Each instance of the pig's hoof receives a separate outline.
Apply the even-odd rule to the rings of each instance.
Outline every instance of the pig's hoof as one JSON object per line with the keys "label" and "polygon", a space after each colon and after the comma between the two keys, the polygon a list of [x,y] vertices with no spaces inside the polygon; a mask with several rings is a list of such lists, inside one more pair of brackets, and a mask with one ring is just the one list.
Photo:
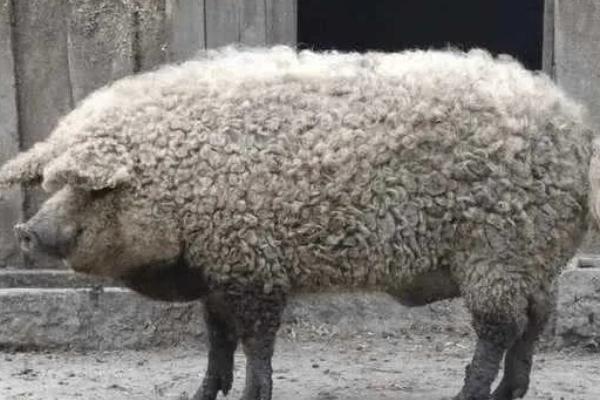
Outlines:
{"label": "pig's hoof", "polygon": [[240,400],[272,400],[271,389],[271,385],[258,385],[250,384],[245,387],[244,392]]}
{"label": "pig's hoof", "polygon": [[506,383],[505,381],[502,381],[495,391],[493,392],[492,397],[493,400],[510,400],[519,399],[525,396],[528,388],[528,383],[516,384],[511,385]]}
{"label": "pig's hoof", "polygon": [[495,398],[489,396],[485,396],[485,398],[478,398],[466,396],[461,393],[459,393],[459,394],[453,397],[445,397],[440,400],[495,400]]}
{"label": "pig's hoof", "polygon": [[220,383],[219,387],[221,391],[225,396],[228,394],[232,387],[233,379],[233,373],[231,370],[228,372],[224,372],[220,374]]}
{"label": "pig's hoof", "polygon": [[192,400],[216,400],[219,390],[224,394],[222,395],[227,395],[231,389],[233,380],[233,373],[223,373],[219,375],[206,375],[203,381],[201,388],[197,391]]}

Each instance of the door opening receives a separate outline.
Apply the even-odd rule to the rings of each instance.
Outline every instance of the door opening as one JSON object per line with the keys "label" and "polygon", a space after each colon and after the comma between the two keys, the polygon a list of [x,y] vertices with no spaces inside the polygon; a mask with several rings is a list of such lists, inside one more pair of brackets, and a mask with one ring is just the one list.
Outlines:
{"label": "door opening", "polygon": [[415,48],[442,48],[453,47],[465,50],[476,47],[484,48],[494,54],[509,54],[517,59],[529,69],[537,70],[542,68],[542,57],[544,0],[371,0],[298,0],[298,44],[300,48],[309,48],[317,50],[335,49],[349,51],[363,51],[370,50],[393,51]]}

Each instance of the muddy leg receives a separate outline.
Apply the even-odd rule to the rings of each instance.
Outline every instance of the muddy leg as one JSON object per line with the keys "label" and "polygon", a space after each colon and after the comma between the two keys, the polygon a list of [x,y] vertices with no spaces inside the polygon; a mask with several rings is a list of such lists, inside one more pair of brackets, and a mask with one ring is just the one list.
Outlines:
{"label": "muddy leg", "polygon": [[243,343],[244,352],[246,356],[246,385],[244,391],[243,400],[270,400],[272,395],[272,368],[271,361],[274,349],[275,339],[275,335],[268,334],[261,337],[246,338]]}
{"label": "muddy leg", "polygon": [[478,339],[472,362],[467,366],[465,376],[464,385],[460,393],[456,396],[454,400],[490,400],[491,386],[497,375],[505,352],[521,337],[527,324],[527,302],[524,297],[510,290],[515,286],[496,278],[493,282],[487,282],[483,285],[477,285],[473,291],[465,293],[466,304],[473,316],[473,325]]}
{"label": "muddy leg", "polygon": [[502,357],[506,348],[495,341],[486,339],[479,338],[476,347],[472,361],[466,368],[466,372],[464,385],[460,393],[455,398],[455,400],[488,400],[490,397],[491,386],[497,375]]}
{"label": "muddy leg", "polygon": [[226,396],[231,389],[233,381],[233,367],[234,355],[238,342],[237,334],[227,304],[220,295],[212,295],[205,303],[205,321],[208,332],[209,346],[208,366],[201,387],[194,396],[192,400],[215,400],[220,390]]}
{"label": "muddy leg", "polygon": [[246,297],[239,319],[242,325],[242,340],[243,348],[246,358],[246,382],[242,400],[271,400],[272,394],[272,366],[271,362],[274,351],[277,330],[280,325],[280,318],[285,305],[285,295],[281,293],[273,293],[268,295],[262,294]]}
{"label": "muddy leg", "polygon": [[535,344],[542,332],[549,318],[554,303],[551,295],[545,295],[532,302],[529,312],[529,319],[527,328],[522,337],[518,339],[506,353],[503,379],[491,397],[495,400],[511,400],[524,397],[528,389],[533,358]]}
{"label": "muddy leg", "polygon": [[528,338],[522,337],[508,350],[505,359],[504,373],[502,381],[494,392],[492,398],[495,400],[510,400],[520,398],[524,396],[529,386],[529,375],[531,370],[534,344],[534,340]]}

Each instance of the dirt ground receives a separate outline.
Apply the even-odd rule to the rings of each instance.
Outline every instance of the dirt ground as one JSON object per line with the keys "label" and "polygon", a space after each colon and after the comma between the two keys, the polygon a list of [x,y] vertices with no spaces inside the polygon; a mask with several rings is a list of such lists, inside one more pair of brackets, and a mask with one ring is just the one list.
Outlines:
{"label": "dirt ground", "polygon": [[[470,357],[473,343],[471,338],[466,336],[438,334],[423,337],[419,336],[384,337],[366,334],[360,337],[311,341],[285,338],[279,341],[274,362],[274,400],[385,400],[392,399],[415,400],[438,400],[455,394],[461,385],[464,367]],[[192,349],[177,348],[152,351],[101,352],[84,354],[66,353],[0,353],[0,398],[4,400],[69,400],[73,399],[102,400],[182,399],[193,393],[199,384],[206,362],[206,352],[204,348]],[[555,351],[545,350],[537,355],[528,400],[600,400],[600,355],[581,351]],[[239,399],[244,380],[244,357],[240,354],[236,355],[234,388],[228,398]]]}

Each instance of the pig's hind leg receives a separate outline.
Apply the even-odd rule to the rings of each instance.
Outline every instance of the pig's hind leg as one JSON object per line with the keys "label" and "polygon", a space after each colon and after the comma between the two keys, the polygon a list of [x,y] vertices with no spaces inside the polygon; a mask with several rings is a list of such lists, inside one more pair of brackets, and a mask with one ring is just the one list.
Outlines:
{"label": "pig's hind leg", "polygon": [[523,335],[507,351],[504,362],[504,372],[503,379],[492,395],[493,400],[511,400],[524,397],[528,389],[530,380],[530,375],[532,367],[535,344],[542,333],[554,306],[554,299],[553,294],[545,293],[541,291],[531,298],[528,313],[528,325]]}
{"label": "pig's hind leg", "polygon": [[208,366],[201,387],[194,396],[192,400],[216,400],[219,390],[226,396],[232,387],[233,379],[233,372],[234,354],[239,341],[230,304],[228,304],[223,294],[218,293],[209,296],[205,302],[205,311],[204,316],[208,335],[209,345]]}
{"label": "pig's hind leg", "polygon": [[274,290],[266,295],[261,289],[245,295],[245,301],[240,303],[238,319],[240,325],[241,339],[246,359],[246,380],[242,400],[272,400],[272,358],[274,351],[276,336],[281,320],[281,316],[286,303],[286,295],[284,291]]}

